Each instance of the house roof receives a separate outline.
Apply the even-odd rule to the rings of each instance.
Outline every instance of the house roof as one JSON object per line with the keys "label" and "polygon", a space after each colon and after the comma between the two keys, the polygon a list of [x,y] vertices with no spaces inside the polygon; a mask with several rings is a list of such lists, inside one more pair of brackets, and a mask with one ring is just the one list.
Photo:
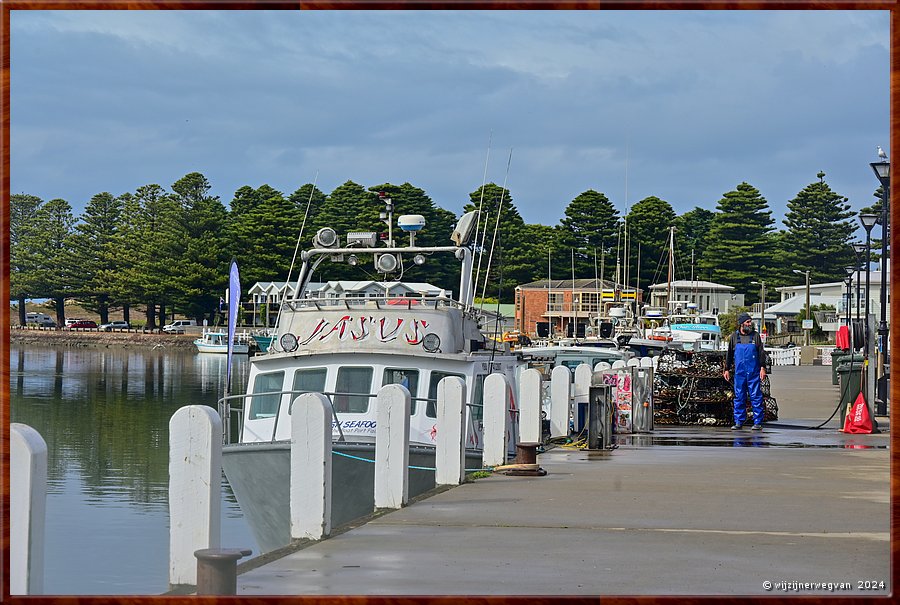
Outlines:
{"label": "house roof", "polygon": [[[707,281],[699,280],[678,280],[671,283],[672,287],[682,290],[687,289],[698,289],[711,290],[730,291],[734,290],[734,287]],[[667,289],[669,286],[668,282],[655,284],[649,286],[649,290],[656,290]]]}
{"label": "house roof", "polygon": [[[773,305],[765,309],[765,315],[771,317],[778,315],[791,316],[797,315],[806,305],[805,297],[796,296],[787,299]],[[840,305],[844,297],[836,296],[831,296],[815,295],[811,294],[810,301],[811,306],[821,305],[823,304],[832,306],[836,308]],[[760,314],[755,312],[750,314],[754,318],[759,318]]]}
{"label": "house roof", "polygon": [[[568,279],[550,280],[544,279],[517,286],[517,289],[552,289],[564,289],[569,290],[574,289],[578,290],[597,289],[615,289],[616,283],[610,280],[589,278],[590,279]],[[631,291],[633,287],[625,287],[619,284],[620,289]]]}

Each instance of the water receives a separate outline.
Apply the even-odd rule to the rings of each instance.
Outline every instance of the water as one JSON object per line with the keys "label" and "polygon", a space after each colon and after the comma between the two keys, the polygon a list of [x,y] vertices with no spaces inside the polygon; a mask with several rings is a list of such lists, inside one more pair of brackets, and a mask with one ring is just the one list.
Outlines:
{"label": "water", "polygon": [[[226,357],[222,355],[132,347],[88,348],[12,346],[10,353],[11,421],[27,424],[39,432],[48,445],[48,487],[46,517],[44,589],[46,594],[159,594],[168,590],[168,423],[172,414],[182,405],[199,404],[214,406],[224,390]],[[260,550],[223,478],[222,501],[222,546]],[[246,356],[236,356],[233,369],[233,392],[242,394],[249,368]]]}

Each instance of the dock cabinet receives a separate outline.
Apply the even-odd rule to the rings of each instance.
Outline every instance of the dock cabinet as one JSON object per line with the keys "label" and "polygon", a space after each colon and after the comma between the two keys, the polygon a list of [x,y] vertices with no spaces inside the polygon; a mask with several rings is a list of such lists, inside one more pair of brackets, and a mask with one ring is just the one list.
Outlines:
{"label": "dock cabinet", "polygon": [[602,381],[612,387],[611,395],[613,400],[614,428],[615,433],[642,433],[652,431],[654,426],[654,396],[653,392],[654,376],[654,368],[648,367],[628,366],[601,370]]}

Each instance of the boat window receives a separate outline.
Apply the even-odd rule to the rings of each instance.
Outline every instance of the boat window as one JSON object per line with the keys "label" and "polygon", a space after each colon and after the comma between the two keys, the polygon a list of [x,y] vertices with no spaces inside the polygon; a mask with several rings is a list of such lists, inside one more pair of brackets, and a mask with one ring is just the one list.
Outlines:
{"label": "boat window", "polygon": [[426,407],[426,416],[432,418],[437,418],[436,408],[438,384],[444,377],[455,376],[465,380],[465,376],[460,374],[436,371],[432,371],[429,384],[428,399]]}
{"label": "boat window", "polygon": [[334,397],[334,406],[336,412],[364,413],[368,410],[370,395],[372,387],[373,367],[342,367],[338,370],[336,386],[336,393]]}
{"label": "boat window", "polygon": [[268,395],[255,395],[251,398],[249,416],[250,420],[273,417],[277,415],[281,398],[280,392],[282,388],[284,377],[284,371],[275,372],[257,375],[254,382],[252,393],[273,393]]}
{"label": "boat window", "polygon": [[483,420],[483,414],[484,382],[487,376],[486,374],[475,375],[475,385],[472,400],[473,406],[471,411],[473,420]]}
{"label": "boat window", "polygon": [[588,362],[581,360],[565,360],[560,363],[566,367],[573,371],[578,367],[578,366]]}
{"label": "boat window", "polygon": [[325,385],[327,370],[326,368],[316,368],[314,369],[304,369],[295,371],[293,386],[293,391],[302,391],[322,393],[325,389]]}
{"label": "boat window", "polygon": [[419,371],[416,369],[385,368],[383,378],[382,385],[399,384],[404,386],[409,390],[411,397],[410,416],[414,415],[416,408],[416,399],[418,392],[418,387]]}

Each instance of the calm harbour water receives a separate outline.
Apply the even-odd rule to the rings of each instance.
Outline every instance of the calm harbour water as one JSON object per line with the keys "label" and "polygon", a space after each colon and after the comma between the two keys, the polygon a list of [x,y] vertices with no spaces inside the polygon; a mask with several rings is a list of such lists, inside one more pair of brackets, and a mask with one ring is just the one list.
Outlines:
{"label": "calm harbour water", "polygon": [[[195,403],[213,406],[224,391],[226,355],[131,347],[91,348],[12,346],[10,352],[11,422],[25,423],[38,431],[48,444],[48,476],[46,518],[44,588],[45,594],[160,594],[168,590],[168,421],[179,407]],[[252,548],[255,557],[260,551],[226,483],[223,478],[222,501],[222,547]],[[242,394],[249,369],[247,356],[235,356],[231,391]]]}

